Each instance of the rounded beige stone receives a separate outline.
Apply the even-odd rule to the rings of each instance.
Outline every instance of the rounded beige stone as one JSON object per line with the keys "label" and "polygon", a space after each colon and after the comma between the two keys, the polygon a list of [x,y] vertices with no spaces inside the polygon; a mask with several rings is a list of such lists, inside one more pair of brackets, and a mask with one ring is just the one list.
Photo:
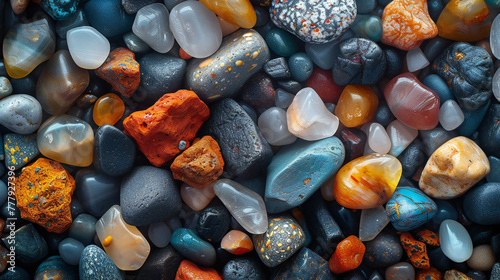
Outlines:
{"label": "rounded beige stone", "polygon": [[451,199],[459,196],[463,194],[475,184],[486,176],[490,171],[490,165],[486,155],[476,143],[465,137],[459,136],[448,141],[438,148],[431,156],[424,167],[419,183],[419,188],[429,196],[440,199]]}
{"label": "rounded beige stone", "polygon": [[467,261],[467,265],[472,269],[483,271],[487,271],[491,270],[496,261],[494,253],[490,245],[486,244],[487,245],[480,245],[474,248],[471,257]]}

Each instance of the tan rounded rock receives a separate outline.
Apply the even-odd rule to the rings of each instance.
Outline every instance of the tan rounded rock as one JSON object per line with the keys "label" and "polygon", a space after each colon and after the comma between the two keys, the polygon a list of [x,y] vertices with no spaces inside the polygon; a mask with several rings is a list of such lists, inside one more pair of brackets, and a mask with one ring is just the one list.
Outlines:
{"label": "tan rounded rock", "polygon": [[476,143],[465,137],[459,136],[448,141],[438,148],[431,156],[427,162],[421,175],[419,183],[420,189],[430,196],[439,199],[451,199],[459,196],[463,194],[475,184],[486,176],[490,171],[490,165],[486,155]]}
{"label": "tan rounded rock", "polygon": [[467,264],[471,269],[483,271],[487,271],[491,270],[496,261],[494,253],[490,245],[486,244],[487,245],[480,245],[474,248],[471,257],[467,260]]}

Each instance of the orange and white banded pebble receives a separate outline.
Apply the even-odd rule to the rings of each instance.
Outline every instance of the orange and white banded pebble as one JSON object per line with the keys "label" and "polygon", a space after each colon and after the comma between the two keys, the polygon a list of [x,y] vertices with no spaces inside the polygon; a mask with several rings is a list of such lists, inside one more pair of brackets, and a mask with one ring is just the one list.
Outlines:
{"label": "orange and white banded pebble", "polygon": [[241,231],[237,230],[232,230],[226,234],[223,238],[221,242],[221,248],[235,255],[239,255],[247,253],[253,250],[253,243],[249,236],[245,233]]}

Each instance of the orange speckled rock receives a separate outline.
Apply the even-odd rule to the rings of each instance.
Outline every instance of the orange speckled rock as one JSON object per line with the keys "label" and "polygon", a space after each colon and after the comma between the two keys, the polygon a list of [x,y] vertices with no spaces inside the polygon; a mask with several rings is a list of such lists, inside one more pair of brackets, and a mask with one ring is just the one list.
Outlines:
{"label": "orange speckled rock", "polygon": [[174,179],[182,181],[195,188],[200,188],[216,181],[218,177],[223,173],[224,161],[222,157],[218,143],[210,136],[205,136],[197,141],[195,139],[192,146],[183,151],[181,155],[177,156],[170,167],[173,174]]}
{"label": "orange speckled rock", "polygon": [[342,241],[338,244],[336,250],[329,260],[329,267],[331,271],[337,274],[343,273],[357,268],[362,262],[365,251],[365,245],[360,241],[358,237],[351,235]]}
{"label": "orange speckled rock", "polygon": [[221,248],[235,255],[239,255],[247,253],[253,250],[253,245],[252,241],[249,236],[245,233],[241,231],[237,230],[232,230],[226,234],[223,238],[221,242]]}
{"label": "orange speckled rock", "polygon": [[201,126],[209,117],[209,110],[207,105],[202,101],[198,97],[193,91],[184,90],[180,90],[175,93],[164,94],[154,105],[143,111],[137,111],[133,113],[123,121],[123,125],[127,134],[134,138],[140,151],[145,155],[152,164],[158,167],[162,166],[173,159],[185,149],[195,137],[196,133]]}
{"label": "orange speckled rock", "polygon": [[415,240],[409,232],[403,232],[400,237],[401,243],[408,256],[410,259],[410,261],[414,267],[422,269],[430,269],[430,264],[425,243]]}
{"label": "orange speckled rock", "polygon": [[71,197],[75,188],[75,181],[71,175],[62,167],[60,163],[44,158],[39,158],[36,162],[24,168],[21,175],[16,178],[16,201],[22,218],[40,225],[45,228],[50,232],[61,233],[68,229],[72,223],[71,210]]}
{"label": "orange speckled rock", "polygon": [[394,0],[384,8],[382,19],[383,33],[381,41],[382,43],[393,46],[403,50],[410,50],[419,47],[423,40],[429,39],[435,37],[438,33],[438,29],[436,25],[432,20],[428,12],[427,4],[427,0]]}
{"label": "orange speckled rock", "polygon": [[343,90],[339,100],[335,109],[335,114],[346,127],[354,127],[362,125],[370,121],[375,114],[378,106],[378,98],[373,90],[369,86],[355,85],[347,85]]}
{"label": "orange speckled rock", "polygon": [[140,69],[139,64],[135,59],[135,54],[126,48],[120,47],[111,51],[105,62],[97,69],[95,71],[97,75],[112,85],[115,90],[127,97],[131,96],[140,84]]}
{"label": "orange speckled rock", "polygon": [[442,275],[440,271],[437,269],[433,267],[428,268],[430,269],[420,270],[417,271],[416,280],[440,280],[442,279]]}
{"label": "orange speckled rock", "polygon": [[430,230],[426,229],[419,231],[415,236],[417,240],[422,242],[428,245],[433,246],[440,246],[439,237],[437,234]]}
{"label": "orange speckled rock", "polygon": [[187,260],[183,260],[180,265],[177,271],[176,275],[175,280],[202,280],[200,279],[207,280],[222,280],[221,276],[216,270],[212,268],[198,267],[194,262]]}

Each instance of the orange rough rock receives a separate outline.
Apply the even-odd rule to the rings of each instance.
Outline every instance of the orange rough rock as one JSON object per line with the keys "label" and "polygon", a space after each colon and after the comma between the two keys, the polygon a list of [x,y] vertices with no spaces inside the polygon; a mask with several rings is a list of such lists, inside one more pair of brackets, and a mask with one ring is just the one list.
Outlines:
{"label": "orange rough rock", "polygon": [[129,97],[135,92],[140,83],[140,68],[139,64],[135,59],[135,54],[126,48],[120,47],[111,51],[105,62],[97,69],[95,71],[97,75],[112,85],[115,90],[119,92],[124,96]]}
{"label": "orange rough rock", "polygon": [[410,259],[410,261],[414,267],[422,269],[429,269],[430,267],[429,258],[427,254],[427,251],[425,243],[415,240],[409,232],[403,232],[400,237],[401,243],[408,256]]}
{"label": "orange rough rock", "polygon": [[420,231],[415,235],[415,236],[417,240],[422,242],[428,245],[433,246],[440,246],[439,237],[436,233],[427,229],[425,229]]}
{"label": "orange rough rock", "polygon": [[362,262],[365,251],[365,245],[360,241],[358,237],[351,235],[342,241],[338,244],[336,250],[329,260],[329,267],[331,271],[337,274],[356,269]]}
{"label": "orange rough rock", "polygon": [[216,181],[218,177],[223,173],[224,161],[222,157],[218,143],[211,136],[204,136],[203,138],[197,141],[193,142],[193,145],[184,151],[180,155],[176,157],[171,166],[171,170],[173,174],[174,179],[182,181],[195,188],[201,188],[211,183]]}
{"label": "orange rough rock", "polygon": [[183,260],[178,268],[175,280],[202,280],[200,279],[207,280],[222,280],[221,276],[215,269],[211,268],[199,267],[191,261],[187,260]]}
{"label": "orange rough rock", "polygon": [[253,250],[253,245],[252,241],[249,236],[245,233],[238,230],[232,230],[226,234],[223,238],[221,242],[221,248],[235,255],[239,255],[247,253]]}
{"label": "orange rough rock", "polygon": [[438,29],[436,25],[432,20],[428,12],[427,4],[427,0],[394,0],[384,8],[382,19],[383,33],[381,42],[388,45],[394,46],[403,50],[411,50],[419,47],[423,40],[429,39],[435,37],[438,33]]}
{"label": "orange rough rock", "polygon": [[428,268],[430,269],[420,270],[417,271],[416,280],[441,280],[442,278],[442,273],[437,269],[433,267]]}
{"label": "orange rough rock", "polygon": [[170,93],[163,96],[152,106],[146,110],[134,112],[122,122],[127,134],[134,138],[139,148],[153,165],[159,167],[164,165],[173,159],[185,149],[195,137],[196,133],[201,126],[209,117],[209,110],[207,105],[201,101],[193,91],[184,90],[180,90],[175,93]]}
{"label": "orange rough rock", "polygon": [[50,232],[61,233],[67,230],[70,226],[72,222],[71,211],[71,197],[75,188],[75,181],[71,175],[62,167],[60,163],[45,158],[41,158],[32,164],[22,169],[22,174],[15,180],[17,205],[23,219],[36,223],[45,228]]}

